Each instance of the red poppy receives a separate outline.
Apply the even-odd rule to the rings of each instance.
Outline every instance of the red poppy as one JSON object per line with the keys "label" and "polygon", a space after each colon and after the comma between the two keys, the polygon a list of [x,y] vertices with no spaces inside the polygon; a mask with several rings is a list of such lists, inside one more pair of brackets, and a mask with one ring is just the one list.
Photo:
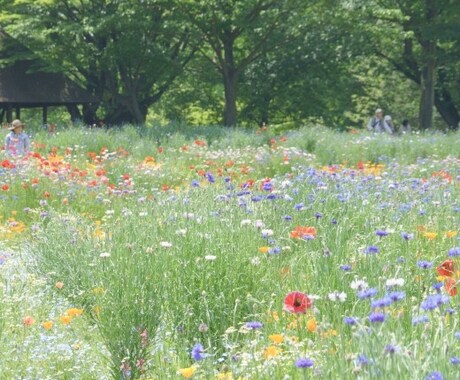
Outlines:
{"label": "red poppy", "polygon": [[450,296],[454,296],[457,295],[458,291],[456,285],[457,285],[457,281],[454,278],[450,277],[448,278],[447,278],[445,282],[445,286],[446,290]]}
{"label": "red poppy", "polygon": [[294,291],[287,294],[284,300],[283,310],[287,311],[291,313],[306,313],[306,310],[311,307],[312,303],[306,294],[298,291]]}
{"label": "red poppy", "polygon": [[455,268],[454,261],[450,260],[446,260],[442,263],[436,268],[437,272],[439,275],[451,277],[455,271]]}
{"label": "red poppy", "polygon": [[315,227],[303,226],[296,226],[295,230],[291,231],[290,233],[290,237],[293,238],[300,239],[304,239],[307,237],[312,237],[312,238],[316,237],[317,232]]}

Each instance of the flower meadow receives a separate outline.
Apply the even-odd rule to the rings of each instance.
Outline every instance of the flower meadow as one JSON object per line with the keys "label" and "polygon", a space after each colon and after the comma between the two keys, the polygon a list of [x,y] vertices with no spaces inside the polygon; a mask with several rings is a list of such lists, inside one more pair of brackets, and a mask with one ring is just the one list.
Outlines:
{"label": "flower meadow", "polygon": [[375,136],[364,133],[339,133],[316,127],[285,131],[267,128],[250,131],[214,127],[186,129],[172,126],[145,129],[130,127],[106,131],[73,127],[51,136],[39,131],[33,136],[33,151],[26,157],[14,159],[1,154],[0,181],[0,370],[4,379],[328,379],[456,379],[460,377],[460,339],[458,282],[460,277],[460,135],[416,134],[401,136]]}

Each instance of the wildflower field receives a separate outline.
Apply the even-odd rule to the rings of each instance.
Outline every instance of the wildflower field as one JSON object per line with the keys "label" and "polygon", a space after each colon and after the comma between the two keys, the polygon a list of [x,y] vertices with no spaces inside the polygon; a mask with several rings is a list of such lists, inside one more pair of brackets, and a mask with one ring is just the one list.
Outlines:
{"label": "wildflower field", "polygon": [[0,371],[2,379],[368,379],[460,379],[460,338],[458,281],[460,277],[460,134],[413,134],[396,137],[363,133],[340,133],[317,127],[286,131],[263,129],[252,131],[214,127],[185,129],[179,126],[107,130],[68,129],[51,136],[40,130],[33,135],[33,151],[25,158],[13,159],[0,152]]}

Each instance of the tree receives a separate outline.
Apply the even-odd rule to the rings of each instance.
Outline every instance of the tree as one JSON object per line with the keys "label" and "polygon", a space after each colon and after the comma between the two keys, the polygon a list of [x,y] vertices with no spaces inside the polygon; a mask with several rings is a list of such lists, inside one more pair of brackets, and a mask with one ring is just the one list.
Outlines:
{"label": "tree", "polygon": [[281,35],[277,32],[284,29],[289,23],[290,15],[300,8],[304,2],[295,0],[287,2],[281,2],[277,0],[247,0],[243,1],[231,0],[189,0],[183,2],[182,10],[193,25],[199,41],[197,49],[221,74],[225,92],[224,125],[228,126],[237,125],[237,93],[240,76],[248,66],[270,51],[276,50],[282,42],[274,37]]}
{"label": "tree", "polygon": [[[370,5],[372,10],[368,15],[366,24],[374,26],[377,19],[380,23],[374,30],[379,41],[374,45],[378,47],[376,53],[391,63],[393,67],[418,84],[420,88],[419,121],[421,129],[431,129],[433,125],[433,107],[435,106],[450,129],[457,129],[460,121],[460,106],[458,86],[451,86],[452,79],[458,81],[460,74],[458,63],[460,58],[459,51],[459,42],[460,32],[458,26],[460,22],[460,4],[453,0],[377,0]],[[383,37],[393,28],[400,31],[399,37],[390,40]],[[362,7],[365,14],[368,8]]]}
{"label": "tree", "polygon": [[[100,99],[105,112],[106,122],[113,124],[129,122],[141,124],[145,122],[148,107],[158,101],[193,56],[193,50],[189,48],[190,36],[187,26],[178,16],[175,2],[167,0],[145,0],[141,2],[106,0],[32,0],[18,2],[6,1],[2,9],[2,16],[7,31],[37,54],[47,65],[46,70],[63,71]],[[94,120],[99,103],[83,111],[86,121]]]}

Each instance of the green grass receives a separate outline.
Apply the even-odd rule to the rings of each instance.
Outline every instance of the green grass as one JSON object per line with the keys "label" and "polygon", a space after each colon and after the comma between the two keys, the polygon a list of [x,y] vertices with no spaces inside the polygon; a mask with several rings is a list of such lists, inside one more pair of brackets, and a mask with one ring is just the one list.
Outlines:
{"label": "green grass", "polygon": [[[435,269],[459,243],[459,134],[394,136],[340,133],[315,127],[283,132],[282,136],[271,130],[258,134],[253,131],[171,126],[142,129],[133,127],[109,131],[72,128],[50,137],[37,132],[37,155],[11,169],[3,168],[0,185],[9,185],[0,198],[4,264],[0,265],[3,332],[0,336],[0,368],[7,378],[135,378],[176,379],[180,370],[194,365],[194,378],[310,378],[424,378],[433,370],[441,371],[447,379],[457,378],[458,370],[449,358],[460,355],[460,342],[456,337],[458,318],[449,308],[458,313],[458,296],[448,298],[450,303],[427,311],[419,308],[426,297],[437,292],[431,286],[440,280]],[[405,291],[402,299],[378,310],[385,313],[385,323],[371,323],[368,318],[372,310],[369,299],[361,299],[352,284],[361,279],[379,292],[373,299],[383,298],[388,291]],[[310,295],[314,306],[304,314],[283,313],[283,297],[296,289]],[[315,226],[317,233],[313,240],[295,239],[289,235],[298,226]],[[195,363],[189,352],[196,343],[202,344],[208,357]],[[61,318],[71,306],[84,309],[65,326]],[[294,361],[305,356],[314,360],[313,368],[297,369]],[[402,287],[388,288],[387,281],[396,278],[404,280]],[[261,321],[263,328],[252,330],[244,327],[249,321]],[[413,324],[413,318],[427,314],[429,323]],[[378,254],[365,254],[368,246],[378,246]],[[356,317],[356,325],[344,324],[344,317]],[[36,322],[27,327],[22,320],[31,315]],[[49,331],[40,325],[47,320],[55,323]],[[272,334],[282,334],[282,342],[274,344]],[[403,240],[401,232],[414,234],[412,240]],[[429,269],[420,268],[421,259],[432,264]],[[388,231],[388,236],[377,237],[377,230]]]}

